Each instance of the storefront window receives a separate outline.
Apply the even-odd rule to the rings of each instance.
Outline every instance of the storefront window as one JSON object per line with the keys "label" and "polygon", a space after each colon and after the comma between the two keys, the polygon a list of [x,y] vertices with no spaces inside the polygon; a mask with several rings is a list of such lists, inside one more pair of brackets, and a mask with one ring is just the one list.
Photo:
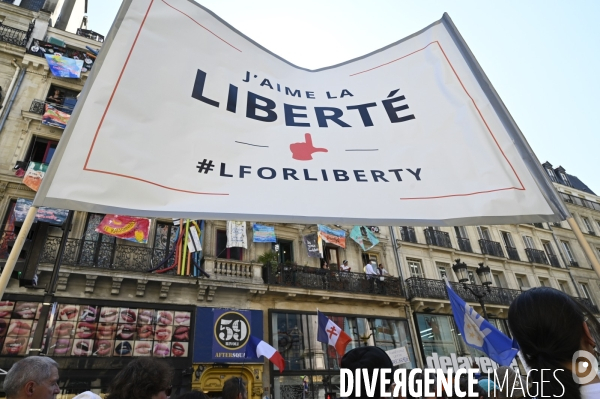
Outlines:
{"label": "storefront window", "polygon": [[439,356],[449,356],[453,353],[459,356],[487,356],[483,353],[466,345],[455,325],[453,316],[426,314],[417,314],[417,321],[425,357],[431,356],[434,352]]}
{"label": "storefront window", "polygon": [[[274,399],[324,399],[327,392],[332,392],[339,396],[339,371],[341,358],[333,347],[317,341],[317,335],[318,323],[316,315],[288,313],[272,313],[273,341],[276,348],[282,355],[286,361],[286,368],[281,376],[278,372],[274,373]],[[360,317],[330,316],[331,320],[343,329],[353,339],[346,348],[346,352],[361,346],[377,346],[385,350],[397,348],[404,346],[407,350],[411,359],[410,363],[398,366],[404,368],[412,368],[416,367],[414,352],[408,331],[408,325],[405,320],[393,319],[373,319]],[[308,378],[308,389],[305,393],[303,388],[303,377]]]}

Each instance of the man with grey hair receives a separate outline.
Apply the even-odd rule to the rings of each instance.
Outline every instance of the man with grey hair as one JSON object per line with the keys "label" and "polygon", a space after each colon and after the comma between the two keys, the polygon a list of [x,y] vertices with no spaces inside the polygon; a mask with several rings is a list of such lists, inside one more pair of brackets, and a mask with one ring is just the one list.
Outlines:
{"label": "man with grey hair", "polygon": [[30,356],[15,363],[8,372],[5,378],[3,387],[6,394],[7,399],[53,399],[60,391],[58,384],[59,377],[58,364],[51,358],[39,356]]}

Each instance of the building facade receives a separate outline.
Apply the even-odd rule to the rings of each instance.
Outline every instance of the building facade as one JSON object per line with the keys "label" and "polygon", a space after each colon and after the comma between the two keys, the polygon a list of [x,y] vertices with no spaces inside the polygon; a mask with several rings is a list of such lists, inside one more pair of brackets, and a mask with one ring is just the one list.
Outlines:
{"label": "building facade", "polygon": [[[387,350],[404,347],[410,359],[405,368],[460,366],[472,354],[482,368],[494,365],[481,353],[472,352],[457,334],[442,278],[447,277],[461,296],[482,312],[478,298],[459,282],[451,267],[458,258],[470,267],[468,287],[485,294],[484,303],[489,318],[498,328],[509,334],[506,318],[511,301],[525,289],[546,285],[566,292],[598,313],[600,282],[567,223],[490,226],[459,226],[451,228],[366,226],[378,243],[368,249],[349,237],[354,226],[328,226],[344,233],[345,244],[323,243],[322,258],[312,256],[305,238],[317,233],[318,225],[274,224],[275,243],[254,242],[252,223],[245,224],[246,248],[228,247],[227,221],[205,221],[202,230],[202,256],[191,271],[181,272],[174,267],[176,242],[184,223],[168,219],[152,219],[146,243],[132,243],[96,231],[105,215],[76,212],[70,227],[53,209],[47,212],[55,221],[36,222],[21,253],[15,274],[0,305],[0,368],[7,369],[20,357],[36,353],[33,341],[43,336],[44,311],[56,306],[45,326],[52,327],[42,350],[60,363],[63,392],[68,395],[90,389],[105,393],[111,379],[128,362],[139,355],[164,357],[175,369],[175,392],[196,388],[218,397],[224,381],[231,376],[241,376],[248,382],[251,398],[324,398],[327,392],[339,392],[339,354],[317,340],[317,309],[325,313],[352,337],[348,349],[371,344]],[[0,81],[2,106],[0,116],[0,265],[5,260],[20,228],[24,209],[36,194],[26,176],[31,165],[48,165],[62,134],[62,127],[48,115],[49,111],[72,112],[95,59],[92,49],[101,49],[103,37],[86,31],[79,1],[0,1]],[[600,198],[575,177],[547,163],[542,165],[600,258]],[[287,361],[282,372],[263,359],[248,359],[242,356],[249,335],[255,335],[276,347]],[[80,78],[59,78],[53,75],[43,54],[58,53],[86,60]],[[483,288],[475,269],[480,262],[492,268],[492,285],[489,290]],[[48,296],[64,229],[68,230],[54,292]],[[382,264],[387,273],[370,279],[363,270],[366,261]],[[346,259],[352,270],[344,273],[339,266]],[[308,378],[308,391],[304,392],[303,379]]]}

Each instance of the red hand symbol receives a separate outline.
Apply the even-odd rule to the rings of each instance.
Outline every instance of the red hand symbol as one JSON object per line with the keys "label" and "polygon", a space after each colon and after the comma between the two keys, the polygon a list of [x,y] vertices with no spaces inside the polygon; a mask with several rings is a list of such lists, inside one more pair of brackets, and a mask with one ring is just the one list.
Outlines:
{"label": "red hand symbol", "polygon": [[311,133],[305,133],[305,142],[297,143],[290,144],[290,149],[293,155],[292,156],[293,159],[305,161],[313,159],[312,154],[316,152],[328,152],[327,148],[315,148],[312,143]]}

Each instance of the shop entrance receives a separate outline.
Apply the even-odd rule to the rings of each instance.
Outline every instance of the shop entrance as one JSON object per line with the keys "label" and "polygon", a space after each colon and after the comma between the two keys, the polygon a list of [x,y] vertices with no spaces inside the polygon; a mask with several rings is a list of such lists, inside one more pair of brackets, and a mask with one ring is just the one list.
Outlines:
{"label": "shop entrance", "polygon": [[233,377],[241,377],[246,384],[248,389],[248,399],[261,399],[263,395],[263,379],[262,375],[263,369],[263,364],[246,364],[242,365],[232,364],[224,364],[220,365],[210,364],[193,364],[194,372],[192,376],[192,389],[202,391],[212,398],[216,398],[221,397],[224,382]]}

